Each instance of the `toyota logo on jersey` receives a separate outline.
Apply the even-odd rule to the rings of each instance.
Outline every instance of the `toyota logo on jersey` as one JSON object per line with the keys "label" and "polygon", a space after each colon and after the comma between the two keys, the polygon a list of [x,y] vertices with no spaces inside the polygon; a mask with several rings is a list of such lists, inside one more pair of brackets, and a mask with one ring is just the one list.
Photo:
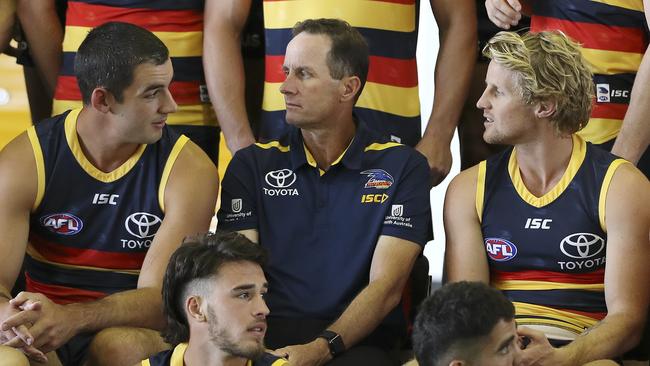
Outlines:
{"label": "toyota logo on jersey", "polygon": [[511,242],[507,240],[498,238],[486,238],[485,241],[486,250],[490,258],[496,261],[502,262],[511,260],[515,257],[517,253],[517,249],[515,245]]}
{"label": "toyota logo on jersey", "polygon": [[125,227],[128,232],[132,235],[138,238],[143,239],[153,237],[156,233],[162,221],[158,216],[149,213],[143,212],[136,212],[127,217],[125,223]]}

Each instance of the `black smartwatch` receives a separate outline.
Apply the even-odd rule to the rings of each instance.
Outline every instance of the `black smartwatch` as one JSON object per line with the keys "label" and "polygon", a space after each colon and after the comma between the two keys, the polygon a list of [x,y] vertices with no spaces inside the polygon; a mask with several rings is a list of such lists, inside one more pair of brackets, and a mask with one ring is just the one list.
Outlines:
{"label": "black smartwatch", "polygon": [[345,346],[342,339],[340,335],[332,331],[328,330],[324,330],[317,338],[324,338],[328,343],[329,350],[331,355],[335,357],[339,355],[345,351]]}

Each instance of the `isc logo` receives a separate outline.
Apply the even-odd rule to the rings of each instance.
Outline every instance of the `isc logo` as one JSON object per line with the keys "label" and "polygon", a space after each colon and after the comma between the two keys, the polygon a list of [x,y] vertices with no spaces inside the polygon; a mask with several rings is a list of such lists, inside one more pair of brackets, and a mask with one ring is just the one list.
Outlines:
{"label": "isc logo", "polygon": [[102,194],[96,193],[94,196],[92,203],[95,204],[102,205],[104,204],[117,205],[117,202],[116,202],[119,197],[119,195],[115,194]]}
{"label": "isc logo", "polygon": [[552,221],[552,219],[529,218],[528,218],[525,225],[525,229],[541,229],[546,230],[550,229],[550,224]]}
{"label": "isc logo", "polygon": [[486,250],[490,258],[496,261],[506,261],[510,260],[516,256],[517,252],[516,246],[512,243],[504,239],[494,238],[485,239]]}
{"label": "isc logo", "polygon": [[390,197],[386,194],[363,194],[361,198],[361,203],[383,203]]}
{"label": "isc logo", "polygon": [[81,231],[83,227],[83,223],[81,219],[71,214],[63,213],[59,213],[46,216],[41,218],[41,222],[43,226],[47,228],[52,232],[63,235],[73,235]]}

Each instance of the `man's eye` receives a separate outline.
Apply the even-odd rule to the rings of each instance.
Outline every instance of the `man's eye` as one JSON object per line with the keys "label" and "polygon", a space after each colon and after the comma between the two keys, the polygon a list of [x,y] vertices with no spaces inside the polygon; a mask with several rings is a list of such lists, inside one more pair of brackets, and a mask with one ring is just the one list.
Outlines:
{"label": "man's eye", "polygon": [[250,293],[246,292],[242,292],[244,293],[240,293],[237,297],[241,299],[246,300],[250,299]]}

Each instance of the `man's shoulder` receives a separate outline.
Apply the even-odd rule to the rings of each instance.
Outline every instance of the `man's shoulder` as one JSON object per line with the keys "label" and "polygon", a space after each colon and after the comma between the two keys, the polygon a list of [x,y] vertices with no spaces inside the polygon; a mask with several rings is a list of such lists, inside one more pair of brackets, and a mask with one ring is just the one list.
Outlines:
{"label": "man's shoulder", "polygon": [[288,364],[288,361],[286,359],[273,355],[269,353],[264,353],[261,357],[253,362],[252,361],[252,366],[279,366]]}

